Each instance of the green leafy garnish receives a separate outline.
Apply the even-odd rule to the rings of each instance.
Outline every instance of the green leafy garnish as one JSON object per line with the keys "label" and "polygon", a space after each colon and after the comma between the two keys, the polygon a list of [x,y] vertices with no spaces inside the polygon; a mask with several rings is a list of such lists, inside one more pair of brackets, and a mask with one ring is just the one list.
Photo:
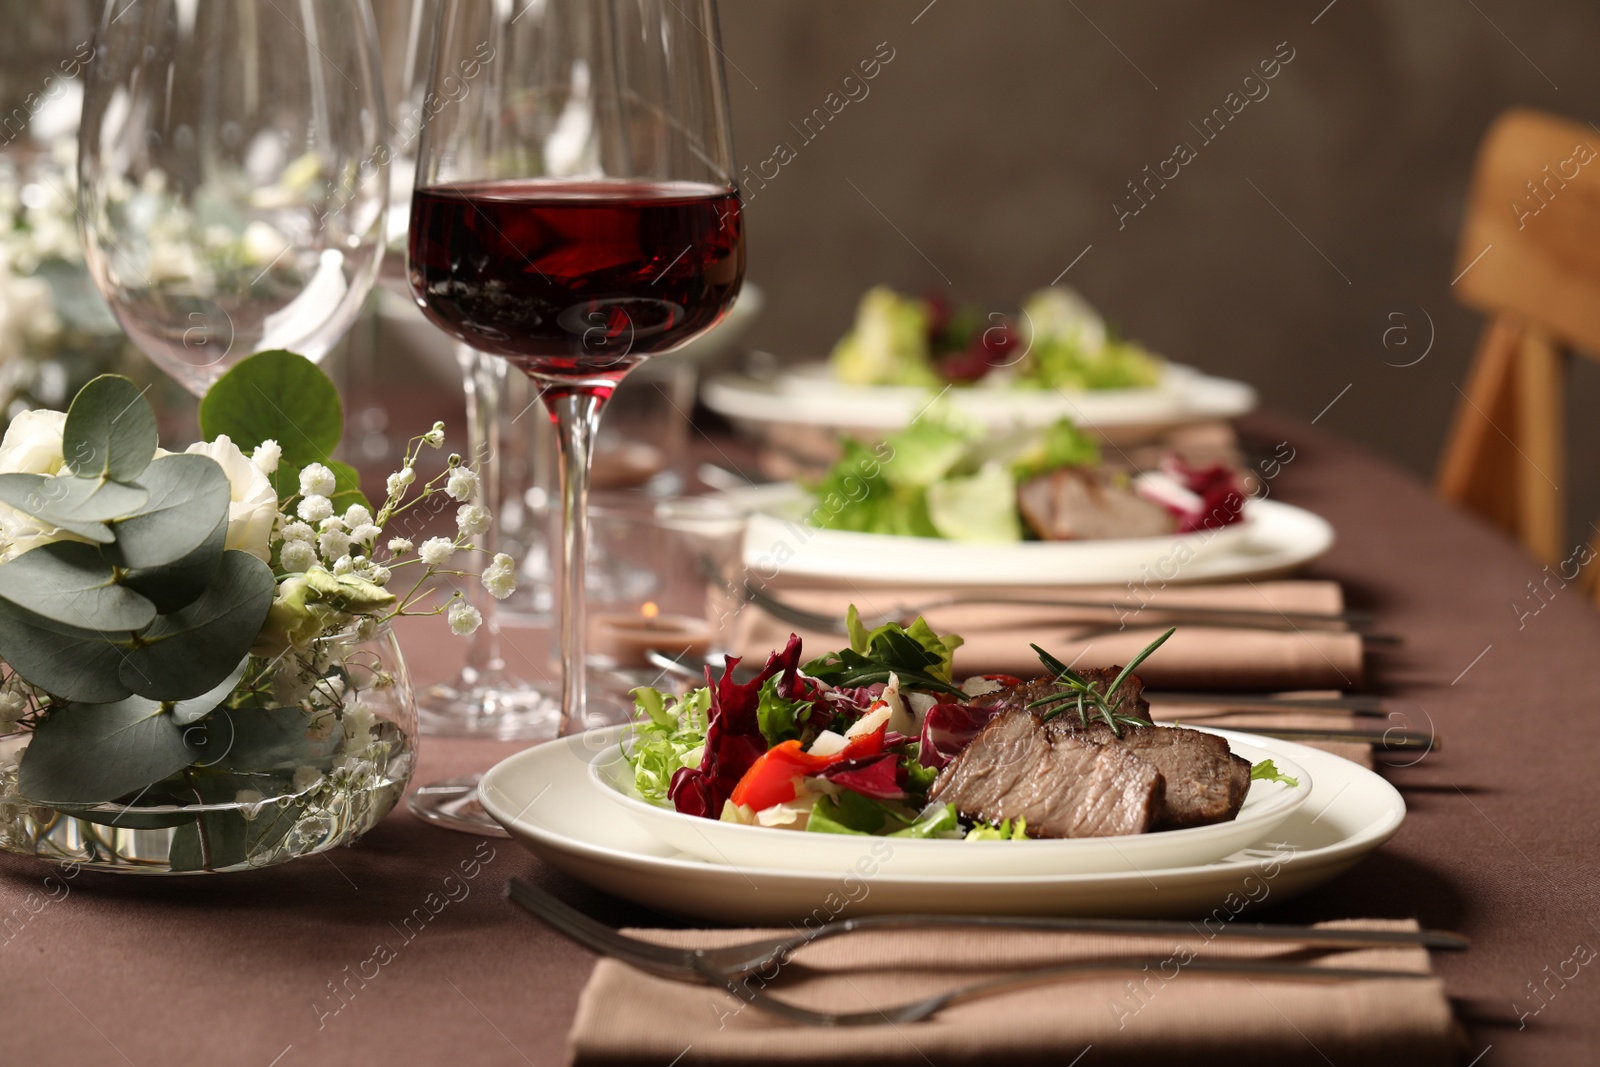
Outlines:
{"label": "green leafy garnish", "polygon": [[963,641],[956,635],[938,635],[920,617],[908,628],[891,621],[867,633],[860,620],[858,610],[851,604],[846,615],[851,638],[851,647],[812,660],[801,667],[805,674],[833,686],[855,687],[888,682],[891,675],[898,676],[902,684],[953,694],[962,694],[952,683],[952,661],[954,651]]}
{"label": "green leafy garnish", "polygon": [[920,486],[893,486],[885,476],[885,465],[872,450],[860,442],[847,439],[842,443],[843,455],[821,480],[809,486],[817,504],[806,518],[814,526],[845,531],[935,538],[941,536],[929,518],[925,492]]}
{"label": "green leafy garnish", "polygon": [[1176,628],[1170,628],[1134,657],[1122,669],[1110,686],[1103,690],[1098,683],[1089,681],[1037,645],[1031,645],[1045,667],[1052,672],[1057,681],[1067,686],[1067,690],[1030,702],[1029,708],[1049,708],[1040,715],[1046,721],[1070,707],[1075,707],[1083,724],[1087,726],[1091,714],[1096,715],[1110,727],[1120,739],[1122,725],[1138,726],[1151,725],[1148,719],[1119,711],[1123,698],[1110,699],[1132,672],[1171,637]]}
{"label": "green leafy garnish", "polygon": [[803,740],[813,706],[813,701],[801,699],[788,700],[778,693],[777,688],[781,676],[775,675],[764,682],[759,694],[758,720],[761,733],[769,746],[775,746],[787,740]]}
{"label": "green leafy garnish", "polygon": [[1069,419],[1062,419],[1046,429],[1041,440],[1016,459],[1011,466],[1012,473],[1018,483],[1029,481],[1033,478],[1060,468],[1091,466],[1100,462],[1100,451],[1097,442],[1079,429]]}
{"label": "green leafy garnish", "polygon": [[906,788],[909,792],[919,795],[925,795],[939,775],[939,768],[921,765],[917,754],[920,747],[919,743],[913,742],[908,747],[911,751],[900,760],[900,767],[906,782]]}
{"label": "green leafy garnish", "polygon": [[1298,786],[1298,779],[1278,771],[1273,760],[1269,758],[1253,765],[1251,770],[1250,781],[1261,780],[1279,782],[1293,788]]}
{"label": "green leafy garnish", "polygon": [[972,841],[992,840],[1007,841],[1027,840],[1025,818],[1019,817],[1015,821],[1008,819],[996,825],[980,823],[974,826],[965,836],[965,840]]}
{"label": "green leafy garnish", "polygon": [[954,804],[946,804],[929,813],[925,813],[909,826],[888,835],[894,837],[922,839],[959,835],[960,828],[959,817]]}
{"label": "green leafy garnish", "polygon": [[708,713],[712,694],[709,688],[698,689],[681,698],[648,687],[631,690],[637,713],[631,737],[624,745],[624,754],[633,768],[635,788],[641,797],[656,802],[665,802],[672,778],[681,768],[699,766],[703,753]]}
{"label": "green leafy garnish", "polygon": [[811,811],[806,828],[809,832],[869,835],[883,835],[913,825],[913,818],[899,808],[846,789],[840,791],[837,796],[819,797]]}

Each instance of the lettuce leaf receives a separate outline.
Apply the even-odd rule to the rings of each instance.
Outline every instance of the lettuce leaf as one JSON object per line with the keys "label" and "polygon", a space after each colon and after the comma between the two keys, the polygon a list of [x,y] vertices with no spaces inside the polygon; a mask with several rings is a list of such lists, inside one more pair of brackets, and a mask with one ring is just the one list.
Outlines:
{"label": "lettuce leaf", "polygon": [[665,801],[673,777],[683,768],[697,766],[702,758],[707,726],[707,713],[711,703],[711,689],[702,687],[681,698],[652,688],[642,687],[631,691],[637,714],[631,739],[624,747],[624,755],[634,771],[634,785],[640,796],[657,803]]}
{"label": "lettuce leaf", "polygon": [[1026,482],[1038,476],[1060,468],[1091,466],[1100,462],[1100,450],[1096,441],[1080,430],[1068,419],[1062,419],[1047,428],[1040,439],[1011,464],[1012,473],[1018,483]]}
{"label": "lettuce leaf", "polygon": [[829,358],[834,376],[841,382],[858,385],[937,385],[939,380],[932,366],[928,340],[928,310],[922,299],[903,297],[886,287],[879,286],[866,291],[859,303],[853,328],[837,343]]}
{"label": "lettuce leaf", "polygon": [[953,652],[964,642],[958,635],[937,635],[920,616],[909,628],[888,622],[869,632],[861,622],[857,608],[852,603],[847,611],[847,624],[851,642],[850,647],[810,661],[803,668],[805,674],[834,686],[850,687],[888,681],[891,675],[898,675],[903,685],[960,694],[953,684]]}
{"label": "lettuce leaf", "polygon": [[1262,780],[1282,783],[1293,788],[1298,786],[1298,779],[1279,772],[1271,758],[1252,765],[1250,781]]}
{"label": "lettuce leaf", "polygon": [[930,812],[924,812],[913,824],[886,836],[908,838],[931,838],[949,836],[959,833],[960,824],[958,814],[953,804],[946,803]]}
{"label": "lettuce leaf", "polygon": [[1026,818],[1019,818],[1015,820],[1005,820],[997,825],[978,823],[965,835],[965,840],[971,841],[990,840],[1010,841],[1027,840],[1026,829]]}
{"label": "lettuce leaf", "polygon": [[911,423],[907,428],[886,438],[885,443],[891,451],[890,457],[882,466],[883,477],[888,484],[896,488],[925,489],[943,479],[965,459],[974,440],[980,434],[932,416],[924,416]]}
{"label": "lettuce leaf", "polygon": [[980,543],[1008,543],[1022,540],[1022,526],[1016,500],[1016,483],[1011,472],[999,464],[988,464],[975,474],[950,477],[925,489],[927,513],[930,521],[941,536],[949,540]]}
{"label": "lettuce leaf", "polygon": [[800,697],[788,700],[779,691],[782,676],[774,676],[766,680],[760,689],[757,713],[760,730],[768,745],[774,746],[791,739],[802,740],[813,708],[813,701]]}
{"label": "lettuce leaf", "polygon": [[881,835],[909,826],[913,820],[899,809],[844,788],[837,795],[818,798],[812,810],[806,828],[808,832],[871,835]]}
{"label": "lettuce leaf", "polygon": [[885,475],[886,467],[872,450],[858,441],[845,440],[841,457],[820,480],[808,486],[815,499],[815,505],[807,517],[809,524],[820,528],[901,536],[938,537],[938,532],[928,517],[924,490],[919,487],[891,485]]}

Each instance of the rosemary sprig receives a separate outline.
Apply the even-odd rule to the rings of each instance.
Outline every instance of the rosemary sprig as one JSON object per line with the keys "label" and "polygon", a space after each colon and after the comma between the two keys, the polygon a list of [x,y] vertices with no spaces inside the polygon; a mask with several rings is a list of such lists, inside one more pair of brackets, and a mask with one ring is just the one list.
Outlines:
{"label": "rosemary sprig", "polygon": [[1027,704],[1028,709],[1049,708],[1040,715],[1045,722],[1071,707],[1076,707],[1082,725],[1088,726],[1091,714],[1096,715],[1110,727],[1117,738],[1122,736],[1121,727],[1151,725],[1149,720],[1138,716],[1120,712],[1122,698],[1112,701],[1112,697],[1131,673],[1172,636],[1176,628],[1170,628],[1128,662],[1108,688],[1103,690],[1098,683],[1088,681],[1061,661],[1035,644],[1030,646],[1057,681],[1067,686],[1065,690]]}

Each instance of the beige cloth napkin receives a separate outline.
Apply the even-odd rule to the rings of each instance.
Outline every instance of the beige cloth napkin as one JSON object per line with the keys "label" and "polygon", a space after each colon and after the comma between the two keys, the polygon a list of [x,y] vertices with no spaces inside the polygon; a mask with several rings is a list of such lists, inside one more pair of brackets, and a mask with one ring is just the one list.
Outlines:
{"label": "beige cloth napkin", "polygon": [[[1007,605],[963,605],[928,610],[924,616],[937,631],[958,633],[967,640],[956,656],[958,674],[999,672],[1030,678],[1044,672],[1029,645],[1034,642],[1066,662],[1095,667],[1125,663],[1171,624],[1179,631],[1139,670],[1150,687],[1224,690],[1355,689],[1363,683],[1363,643],[1358,633],[1303,628],[1286,632],[1204,627],[1158,616],[1152,610],[1128,617],[1125,631],[1078,637],[1085,626],[1118,623],[1116,612]],[[1152,608],[1165,604],[1334,614],[1343,610],[1342,590],[1335,582],[1288,580],[1227,585],[1170,587],[1142,595]],[[797,606],[842,617],[851,602],[865,615],[878,615],[964,591],[950,587],[772,588],[772,593]],[[784,642],[793,628],[751,605],[741,613],[735,633],[738,650],[758,662]],[[1028,597],[1128,601],[1134,598],[1125,587],[1036,587],[983,589],[984,594]],[[839,636],[800,631],[808,653],[818,653],[844,643]]]}
{"label": "beige cloth napkin", "polygon": [[[857,1011],[896,1005],[989,977],[1075,960],[1137,955],[1158,961],[1148,972],[1074,978],[962,1001],[921,1023],[825,1029],[788,1024],[763,1013],[724,990],[657,978],[610,960],[600,961],[583,993],[569,1043],[573,1063],[587,1066],[770,1063],[913,1065],[1044,1063],[1098,1065],[1179,1062],[1186,1064],[1386,1063],[1416,1066],[1453,1063],[1460,1044],[1439,978],[1319,982],[1230,977],[1183,970],[1187,957],[1297,957],[1295,946],[1205,940],[1203,925],[1194,939],[1184,940],[1005,931],[871,931],[840,937],[802,950],[763,987],[796,1004],[824,1010]],[[1393,969],[1429,973],[1425,950],[1401,946],[1315,955],[1313,965]],[[778,932],[747,930],[626,931],[648,940],[681,947],[730,945]],[[1373,920],[1329,923],[1333,926],[1414,929],[1415,923]]]}

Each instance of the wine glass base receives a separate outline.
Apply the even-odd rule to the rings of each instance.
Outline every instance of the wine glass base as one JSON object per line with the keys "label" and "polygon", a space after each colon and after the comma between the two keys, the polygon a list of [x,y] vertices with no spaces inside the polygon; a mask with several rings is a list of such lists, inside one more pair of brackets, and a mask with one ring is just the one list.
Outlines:
{"label": "wine glass base", "polygon": [[464,671],[456,679],[426,688],[418,695],[417,706],[421,732],[426,736],[489,738],[501,740],[543,741],[555,738],[560,726],[561,706],[559,694],[555,689],[521,681],[499,672],[471,673]]}
{"label": "wine glass base", "polygon": [[412,814],[425,821],[451,830],[483,836],[509,838],[510,834],[490,817],[479,801],[477,793],[481,775],[468,775],[421,786],[409,797],[407,805]]}

